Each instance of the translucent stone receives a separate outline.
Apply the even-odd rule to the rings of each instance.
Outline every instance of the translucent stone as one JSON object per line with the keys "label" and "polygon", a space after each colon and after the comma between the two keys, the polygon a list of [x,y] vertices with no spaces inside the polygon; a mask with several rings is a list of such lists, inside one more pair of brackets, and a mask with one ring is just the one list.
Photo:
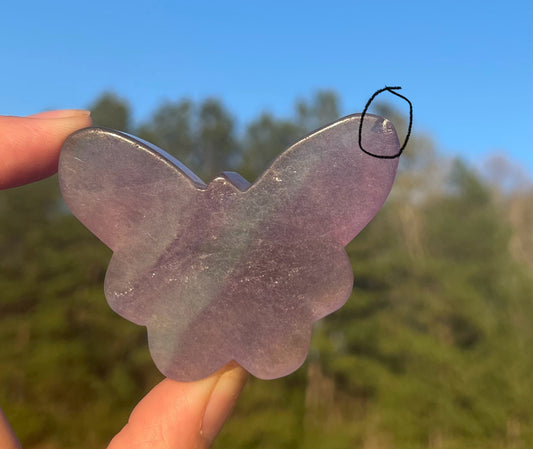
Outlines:
{"label": "translucent stone", "polygon": [[[344,305],[352,290],[353,274],[344,246],[356,236],[376,214],[391,190],[399,159],[378,159],[362,152],[358,144],[360,115],[351,115],[309,135],[278,156],[264,173],[251,185],[236,173],[224,172],[207,185],[177,160],[150,144],[123,133],[106,129],[89,128],[76,132],[67,139],[60,155],[59,180],[64,199],[75,216],[113,251],[105,281],[105,295],[112,309],[128,320],[147,327],[150,351],[157,366],[164,375],[177,380],[190,381],[206,377],[233,359],[258,378],[269,379],[285,376],[300,367],[308,353],[312,323]],[[398,153],[399,144],[395,129],[388,120],[366,114],[362,134],[363,147],[374,154],[391,155]]]}

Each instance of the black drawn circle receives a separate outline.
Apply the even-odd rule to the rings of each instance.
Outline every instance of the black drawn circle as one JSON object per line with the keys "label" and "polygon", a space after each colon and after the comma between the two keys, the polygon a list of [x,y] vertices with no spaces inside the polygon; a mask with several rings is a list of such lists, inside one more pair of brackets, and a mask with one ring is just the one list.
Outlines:
{"label": "black drawn circle", "polygon": [[[407,144],[410,137],[412,126],[413,115],[413,111],[412,104],[409,99],[398,93],[394,91],[402,88],[399,86],[392,87],[386,86],[384,88],[380,89],[375,92],[367,102],[362,113],[360,121],[358,141],[359,146],[362,151],[367,154],[374,157],[384,159],[393,159],[399,157],[402,153]],[[384,91],[388,91],[393,94],[401,98],[406,101],[409,105],[409,121],[408,130],[404,142],[401,147],[397,154],[391,155],[378,155],[370,152],[364,149],[362,145],[362,129],[365,115],[369,107],[372,102],[378,95]]]}

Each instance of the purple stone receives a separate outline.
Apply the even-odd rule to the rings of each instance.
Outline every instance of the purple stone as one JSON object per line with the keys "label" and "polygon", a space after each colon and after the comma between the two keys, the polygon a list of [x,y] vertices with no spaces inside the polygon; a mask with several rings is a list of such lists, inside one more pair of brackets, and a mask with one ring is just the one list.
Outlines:
{"label": "purple stone", "polygon": [[[70,136],[62,148],[59,167],[59,179],[63,197],[75,216],[113,251],[105,281],[105,295],[112,309],[130,321],[147,327],[150,351],[157,366],[164,375],[180,381],[190,381],[206,377],[233,359],[258,378],[271,379],[290,374],[302,364],[308,352],[313,322],[340,308],[350,295],[353,283],[352,269],[344,248],[376,214],[391,190],[399,159],[378,159],[362,152],[358,145],[360,115],[351,115],[309,135],[282,153],[252,185],[235,172],[224,172],[207,185],[177,160],[150,144],[120,132],[97,128],[83,129]],[[362,143],[366,150],[379,155],[394,155],[399,149],[398,139],[392,123],[377,116],[365,115]]]}

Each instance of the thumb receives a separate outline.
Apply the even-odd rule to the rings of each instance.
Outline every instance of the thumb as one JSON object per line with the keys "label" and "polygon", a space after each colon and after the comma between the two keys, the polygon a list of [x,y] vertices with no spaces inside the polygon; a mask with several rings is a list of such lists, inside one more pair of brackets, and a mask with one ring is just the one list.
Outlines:
{"label": "thumb", "polygon": [[58,111],[49,111],[25,117],[0,116],[0,189],[13,187],[42,179],[56,173],[60,149],[67,136],[78,129],[91,126],[90,112],[81,110],[60,110]]}
{"label": "thumb", "polygon": [[194,449],[204,449],[210,447],[231,412],[247,378],[247,372],[236,363],[232,362],[209,377],[195,382],[181,382],[165,379],[150,391],[131,413],[128,424],[114,437],[107,449],[166,449],[171,448]]}

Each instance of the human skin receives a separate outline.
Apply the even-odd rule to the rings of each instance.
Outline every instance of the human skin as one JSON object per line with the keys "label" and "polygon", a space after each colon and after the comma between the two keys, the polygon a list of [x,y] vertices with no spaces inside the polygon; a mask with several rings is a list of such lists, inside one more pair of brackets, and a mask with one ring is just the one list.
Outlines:
{"label": "human skin", "polygon": [[[139,403],[132,412],[127,423],[111,441],[107,449],[171,449],[175,448],[192,449],[209,448],[231,412],[247,378],[247,372],[233,361],[207,378],[193,382],[178,382],[167,378],[153,388]],[[91,125],[90,112],[79,110],[58,110],[45,112],[25,117],[0,116],[0,190],[15,187],[42,179],[56,173],[61,145],[69,134],[77,130]],[[0,448],[7,449],[22,448],[0,408]]]}

